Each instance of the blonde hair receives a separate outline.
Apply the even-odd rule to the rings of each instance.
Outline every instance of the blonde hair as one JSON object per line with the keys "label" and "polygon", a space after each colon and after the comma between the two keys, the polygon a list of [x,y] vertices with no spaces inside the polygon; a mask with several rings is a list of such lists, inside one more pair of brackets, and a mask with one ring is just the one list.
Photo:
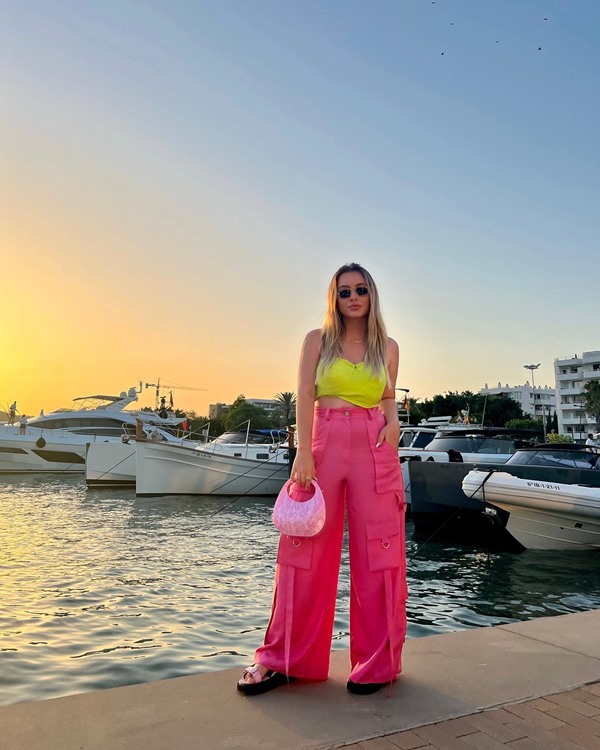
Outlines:
{"label": "blonde hair", "polygon": [[330,283],[327,296],[328,304],[321,332],[320,360],[317,370],[317,377],[325,370],[331,367],[334,361],[342,355],[342,341],[345,331],[343,318],[338,308],[338,280],[341,275],[348,272],[359,272],[363,277],[369,293],[369,310],[367,319],[365,365],[375,377],[384,369],[387,384],[389,385],[389,375],[387,367],[386,356],[388,344],[388,337],[381,313],[377,288],[375,283],[370,273],[358,263],[349,263],[339,268],[335,273]]}

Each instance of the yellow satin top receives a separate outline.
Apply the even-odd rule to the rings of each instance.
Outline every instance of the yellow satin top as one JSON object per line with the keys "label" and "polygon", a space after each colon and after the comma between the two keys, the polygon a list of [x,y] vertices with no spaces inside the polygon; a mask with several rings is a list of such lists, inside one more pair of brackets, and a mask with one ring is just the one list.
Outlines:
{"label": "yellow satin top", "polygon": [[318,373],[316,381],[316,398],[325,397],[336,397],[360,407],[371,408],[379,404],[386,385],[386,374],[384,366],[375,377],[363,362],[356,364],[342,358],[337,358],[330,367],[324,370],[318,368]]}

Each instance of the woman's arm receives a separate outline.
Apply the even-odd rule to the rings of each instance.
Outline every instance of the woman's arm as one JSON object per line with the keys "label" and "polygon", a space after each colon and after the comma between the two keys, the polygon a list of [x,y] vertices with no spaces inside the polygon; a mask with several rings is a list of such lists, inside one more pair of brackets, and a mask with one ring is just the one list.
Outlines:
{"label": "woman's arm", "polygon": [[377,446],[384,440],[388,441],[393,447],[398,448],[400,430],[398,418],[398,412],[395,391],[399,360],[399,350],[397,342],[390,338],[388,344],[387,361],[390,383],[386,387],[382,395],[380,407],[386,421],[386,425],[382,429],[379,436]]}
{"label": "woman's arm", "polygon": [[291,472],[291,479],[307,488],[310,486],[310,480],[315,478],[315,468],[312,453],[312,434],[316,388],[315,383],[317,366],[320,353],[320,330],[316,329],[309,332],[304,341],[299,361],[296,413],[297,437],[297,451]]}

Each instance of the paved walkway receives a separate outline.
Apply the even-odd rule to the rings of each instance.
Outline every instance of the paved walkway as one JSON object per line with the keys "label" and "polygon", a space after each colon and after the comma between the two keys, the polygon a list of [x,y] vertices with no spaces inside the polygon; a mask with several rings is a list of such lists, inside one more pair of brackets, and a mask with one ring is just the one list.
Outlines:
{"label": "paved walkway", "polygon": [[583,750],[600,750],[600,681],[580,688],[469,715],[344,746],[346,750],[445,750],[508,750]]}
{"label": "paved walkway", "polygon": [[600,610],[408,640],[403,653],[404,669],[389,698],[386,689],[372,696],[354,696],[344,688],[350,668],[347,651],[333,652],[329,681],[321,683],[295,682],[261,696],[245,697],[234,689],[240,669],[196,675],[30,703],[20,703],[0,708],[0,750],[241,750],[322,750],[344,747],[363,750],[421,750],[498,750],[509,748],[516,750],[563,750],[600,749]]}

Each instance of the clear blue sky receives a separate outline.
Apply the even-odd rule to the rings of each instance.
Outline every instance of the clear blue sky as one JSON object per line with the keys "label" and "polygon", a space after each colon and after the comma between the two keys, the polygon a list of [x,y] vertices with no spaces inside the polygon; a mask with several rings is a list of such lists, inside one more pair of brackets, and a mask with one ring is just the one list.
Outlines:
{"label": "clear blue sky", "polygon": [[[321,324],[326,286],[335,268],[352,259],[364,263],[379,283],[388,329],[402,347],[399,383],[421,399],[446,390],[480,389],[484,382],[518,384],[528,379],[522,364],[542,362],[535,382],[553,384],[553,358],[597,349],[600,164],[599,138],[600,4],[597,0],[381,0],[363,1],[248,0],[101,2],[4,0],[0,28],[0,61],[4,70],[5,238],[12,275],[36,303],[35,318],[2,333],[19,357],[0,376],[0,401],[26,373],[32,395],[38,387],[35,355],[49,326],[63,344],[44,350],[44,367],[55,394],[65,383],[61,362],[75,339],[87,356],[68,382],[69,391],[103,389],[93,362],[112,363],[102,374],[107,389],[158,376],[209,388],[191,407],[229,399],[238,394],[267,397],[294,387],[297,355],[304,332]],[[126,337],[116,310],[128,309]],[[49,282],[57,284],[48,305]]]}

